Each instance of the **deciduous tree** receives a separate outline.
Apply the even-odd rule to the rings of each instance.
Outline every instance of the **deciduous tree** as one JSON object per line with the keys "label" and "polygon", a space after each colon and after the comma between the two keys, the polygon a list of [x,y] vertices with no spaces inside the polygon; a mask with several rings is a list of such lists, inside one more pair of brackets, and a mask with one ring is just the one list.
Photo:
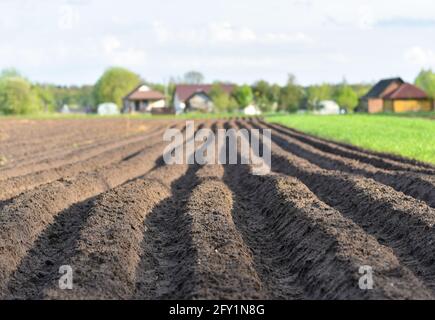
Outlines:
{"label": "deciduous tree", "polygon": [[185,73],[183,78],[183,82],[187,84],[200,84],[204,83],[204,80],[205,78],[203,74],[197,71],[188,71],[190,72]]}
{"label": "deciduous tree", "polygon": [[26,79],[13,75],[7,74],[9,75],[2,75],[0,79],[0,112],[4,114],[26,114],[39,112],[41,109],[31,85]]}
{"label": "deciduous tree", "polygon": [[280,102],[280,109],[290,112],[296,112],[300,108],[304,95],[304,91],[302,87],[297,84],[294,76],[290,74],[288,78],[287,84],[281,89]]}
{"label": "deciduous tree", "polygon": [[94,93],[96,104],[111,102],[115,103],[120,109],[122,105],[122,98],[126,95],[138,85],[141,81],[140,77],[136,74],[126,69],[117,67],[112,67],[105,71],[104,73],[97,82],[94,88]]}
{"label": "deciduous tree", "polygon": [[345,81],[340,85],[338,86],[334,94],[334,98],[337,103],[338,103],[340,107],[345,108],[348,112],[352,112],[356,107],[358,104],[358,97],[354,90]]}
{"label": "deciduous tree", "polygon": [[421,71],[415,80],[415,85],[419,87],[425,91],[431,98],[435,98],[435,73],[430,69],[426,70],[421,70]]}
{"label": "deciduous tree", "polygon": [[253,93],[251,87],[247,85],[243,85],[241,86],[237,86],[234,90],[233,95],[238,104],[241,108],[243,108],[251,104],[253,100]]}

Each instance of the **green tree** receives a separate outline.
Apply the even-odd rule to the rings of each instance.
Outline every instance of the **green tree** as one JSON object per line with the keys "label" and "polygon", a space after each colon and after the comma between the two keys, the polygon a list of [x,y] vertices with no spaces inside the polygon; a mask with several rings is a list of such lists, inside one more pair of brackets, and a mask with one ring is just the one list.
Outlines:
{"label": "green tree", "polygon": [[287,84],[281,89],[280,100],[280,109],[290,112],[295,112],[301,107],[304,96],[304,91],[302,87],[297,84],[294,76],[290,74],[288,78]]}
{"label": "green tree", "polygon": [[185,73],[183,78],[183,82],[187,84],[200,84],[204,83],[204,80],[205,78],[203,74],[197,71],[188,71],[190,72]]}
{"label": "green tree", "polygon": [[334,95],[334,100],[338,103],[340,107],[344,108],[349,112],[351,112],[355,109],[358,104],[358,97],[355,91],[345,82],[344,82],[336,88]]}
{"label": "green tree", "polygon": [[39,105],[41,106],[42,111],[47,112],[52,112],[56,111],[57,106],[53,91],[51,87],[46,85],[34,85],[33,89],[32,89],[35,95]]}
{"label": "green tree", "polygon": [[270,111],[272,108],[272,104],[268,98],[268,94],[270,90],[270,86],[268,82],[263,80],[260,80],[255,83],[254,82],[253,88],[254,100],[260,109],[265,112]]}
{"label": "green tree", "polygon": [[360,98],[368,93],[371,88],[372,88],[374,84],[353,84],[351,86],[357,95],[359,99]]}
{"label": "green tree", "polygon": [[18,78],[23,78],[19,72],[19,71],[14,68],[6,68],[8,69],[3,69],[0,74],[0,79],[11,78],[13,77]]}
{"label": "green tree", "polygon": [[95,91],[93,86],[89,85],[79,86],[60,86],[48,85],[48,86],[54,97],[56,105],[56,109],[61,109],[63,105],[67,104],[71,108],[79,108],[96,109],[95,95]]}
{"label": "green tree", "polygon": [[238,86],[234,89],[233,96],[237,103],[239,107],[243,108],[251,104],[253,100],[253,93],[251,87],[247,85],[241,85],[243,86]]}
{"label": "green tree", "polygon": [[140,77],[136,74],[126,69],[117,67],[112,67],[105,71],[95,85],[94,90],[94,95],[96,104],[111,102],[115,103],[120,109],[122,105],[122,98],[126,95],[138,85],[141,81]]}
{"label": "green tree", "polygon": [[235,99],[225,92],[220,84],[221,83],[214,83],[209,93],[209,95],[212,100],[214,105],[217,112],[229,112],[233,111],[237,108]]}
{"label": "green tree", "polygon": [[253,84],[253,89],[254,99],[259,108],[264,112],[269,112],[274,110],[280,99],[281,89],[280,85],[274,84],[270,84],[264,80],[260,80]]}
{"label": "green tree", "polygon": [[325,84],[309,86],[306,90],[306,105],[308,110],[314,110],[316,109],[319,102],[324,100],[328,100],[332,99],[332,95],[333,91],[331,85],[324,83]]}
{"label": "green tree", "polygon": [[37,97],[32,90],[31,84],[25,79],[20,77],[8,75],[4,77],[3,73],[0,79],[0,113],[7,114],[24,114],[35,113],[40,111],[40,105],[38,105]]}
{"label": "green tree", "polygon": [[431,98],[435,98],[435,73],[430,69],[426,70],[421,70],[421,72],[420,72],[415,80],[415,85],[419,87],[427,93]]}

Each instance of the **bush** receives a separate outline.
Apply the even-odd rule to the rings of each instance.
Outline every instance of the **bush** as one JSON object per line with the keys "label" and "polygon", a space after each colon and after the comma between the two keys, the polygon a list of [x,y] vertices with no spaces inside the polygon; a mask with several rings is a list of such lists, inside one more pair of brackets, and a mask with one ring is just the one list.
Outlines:
{"label": "bush", "polygon": [[38,99],[34,92],[33,92],[31,84],[26,80],[20,77],[16,76],[12,76],[10,77],[4,77],[0,79],[0,112],[4,114],[23,114],[36,113],[41,111],[40,105],[38,103]]}

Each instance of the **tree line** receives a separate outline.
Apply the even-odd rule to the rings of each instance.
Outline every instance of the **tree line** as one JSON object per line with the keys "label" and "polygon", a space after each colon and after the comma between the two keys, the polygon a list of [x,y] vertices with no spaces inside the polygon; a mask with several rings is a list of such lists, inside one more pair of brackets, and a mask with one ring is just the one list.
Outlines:
{"label": "tree line", "polygon": [[[169,80],[168,84],[150,83],[141,78],[138,74],[123,68],[113,67],[106,70],[94,85],[72,86],[61,86],[50,84],[33,83],[14,69],[3,70],[0,74],[0,114],[23,114],[47,112],[58,112],[65,104],[72,110],[76,109],[88,112],[95,112],[100,103],[113,102],[121,109],[123,97],[139,84],[144,83],[153,89],[165,93],[167,104],[171,107],[176,84],[199,84],[204,83],[204,77],[200,72],[190,71],[181,77],[173,78]],[[231,95],[227,94],[222,88],[223,81],[215,81],[209,94],[218,112],[234,112],[254,102],[263,112],[296,112],[300,110],[312,111],[317,109],[321,100],[333,100],[349,112],[353,112],[358,104],[359,98],[368,92],[372,84],[349,84],[344,80],[338,84],[332,84],[326,83],[304,87],[298,84],[296,78],[290,74],[285,85],[280,85],[261,80],[249,85],[236,85]],[[435,99],[435,73],[430,70],[422,70],[415,80],[415,84],[427,92],[431,97]]]}

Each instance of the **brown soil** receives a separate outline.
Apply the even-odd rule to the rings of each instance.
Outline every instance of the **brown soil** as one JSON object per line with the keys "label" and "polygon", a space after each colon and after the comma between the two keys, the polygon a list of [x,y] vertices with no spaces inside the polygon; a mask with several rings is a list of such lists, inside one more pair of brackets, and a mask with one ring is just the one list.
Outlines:
{"label": "brown soil", "polygon": [[[254,176],[249,165],[165,165],[162,156],[167,143],[162,140],[164,129],[171,127],[184,129],[185,121],[106,120],[40,121],[2,120],[0,134],[0,155],[9,160],[0,167],[0,298],[5,299],[432,299],[435,294],[435,254],[432,249],[435,238],[435,167],[395,156],[376,153],[318,138],[260,120],[238,119],[230,121],[195,121],[196,128],[272,128],[272,172],[264,176]],[[61,290],[58,285],[60,265],[70,265],[73,269],[73,290]],[[373,290],[359,289],[359,267],[367,265],[373,268]]]}

